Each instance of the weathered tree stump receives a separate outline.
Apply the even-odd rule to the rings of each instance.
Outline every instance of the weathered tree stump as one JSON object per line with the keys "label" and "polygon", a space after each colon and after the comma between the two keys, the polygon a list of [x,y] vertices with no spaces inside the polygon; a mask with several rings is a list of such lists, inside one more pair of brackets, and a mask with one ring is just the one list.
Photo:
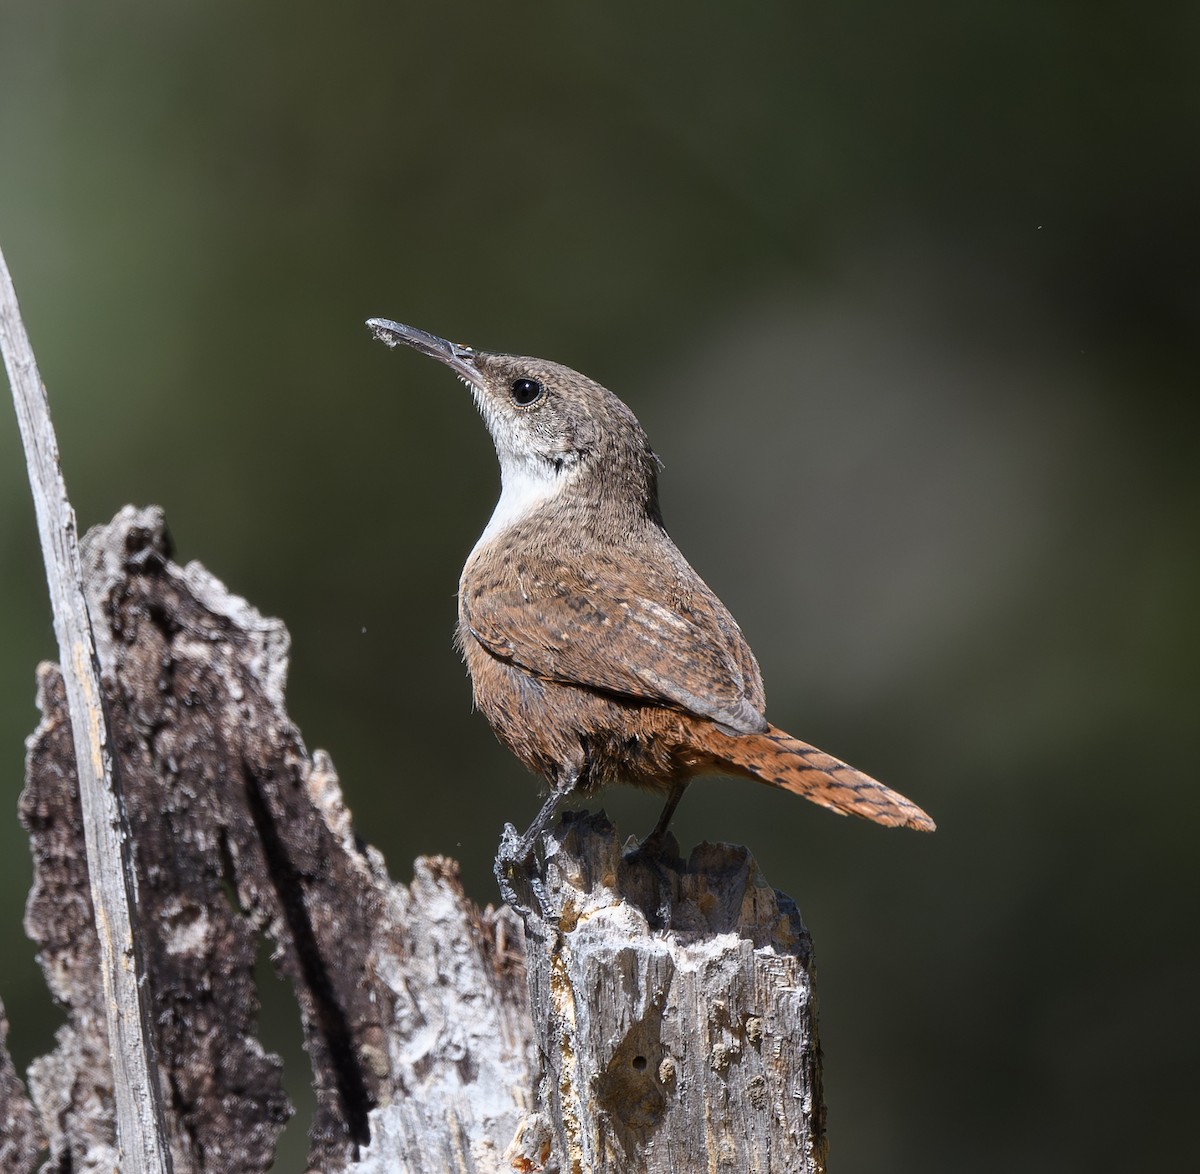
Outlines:
{"label": "weathered tree stump", "polygon": [[649,860],[619,846],[615,830],[603,815],[566,815],[559,828],[544,835],[545,862],[535,878],[539,898],[526,918],[527,965],[541,1067],[538,1102],[563,1169],[582,1171],[760,1170],[810,1172],[824,1170],[825,1147],[811,942],[794,903],[765,883],[746,849],[724,844],[701,844],[685,861]]}
{"label": "weathered tree stump", "polygon": [[[173,564],[161,512],[128,508],[84,542],[87,590],[136,862],[145,992],[155,1030],[170,1150],[176,1171],[266,1171],[290,1108],[280,1086],[280,1063],[256,1039],[255,954],[260,933],[274,944],[273,962],[294,988],[318,1097],[308,1164],[321,1171],[821,1171],[825,1164],[810,941],[791,902],[765,885],[745,849],[703,844],[687,861],[625,859],[615,829],[601,816],[570,816],[544,837],[532,880],[541,897],[523,923],[509,909],[480,911],[464,897],[452,860],[420,859],[411,886],[392,884],[379,853],[356,840],[333,766],[321,751],[310,755],[284,709],[288,635],[198,566]],[[21,809],[36,860],[26,924],[51,989],[69,1014],[55,1050],[30,1068],[32,1114],[0,1044],[0,1153],[6,1173],[32,1171],[44,1132],[51,1171],[109,1171],[120,1166],[106,1028],[69,725],[60,673],[48,664],[39,671],[40,726],[30,741]]]}

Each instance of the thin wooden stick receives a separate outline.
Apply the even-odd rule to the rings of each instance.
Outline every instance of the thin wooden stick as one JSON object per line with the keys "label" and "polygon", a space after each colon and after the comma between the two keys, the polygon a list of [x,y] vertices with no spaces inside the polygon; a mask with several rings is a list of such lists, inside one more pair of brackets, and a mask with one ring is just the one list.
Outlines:
{"label": "thin wooden stick", "polygon": [[123,1152],[120,1170],[129,1174],[169,1174],[172,1168],[154,1052],[149,989],[144,986],[136,922],[136,876],[119,794],[91,624],[84,599],[75,515],[68,499],[46,397],[6,263],[0,251],[0,344],[11,385],[27,462],[71,717],[92,899],[99,944],[115,1096],[118,1142]]}

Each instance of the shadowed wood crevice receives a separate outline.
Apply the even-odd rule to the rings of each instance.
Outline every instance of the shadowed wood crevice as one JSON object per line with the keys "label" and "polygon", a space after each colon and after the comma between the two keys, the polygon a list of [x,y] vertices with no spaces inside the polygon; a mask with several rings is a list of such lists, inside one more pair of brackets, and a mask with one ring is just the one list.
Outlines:
{"label": "shadowed wood crevice", "polygon": [[366,1145],[370,1139],[368,1114],[375,1106],[359,1058],[355,1053],[353,1034],[330,974],[329,964],[338,962],[323,955],[306,905],[303,881],[298,875],[288,850],[285,836],[276,825],[263,787],[247,764],[245,783],[247,806],[263,848],[264,861],[288,930],[305,986],[312,1000],[314,1014],[325,1042],[340,1102],[341,1113],[349,1138],[358,1146]]}

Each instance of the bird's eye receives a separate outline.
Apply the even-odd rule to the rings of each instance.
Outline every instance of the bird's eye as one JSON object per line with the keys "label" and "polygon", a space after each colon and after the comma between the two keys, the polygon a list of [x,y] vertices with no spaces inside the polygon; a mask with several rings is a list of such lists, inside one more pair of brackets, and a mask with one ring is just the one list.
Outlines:
{"label": "bird's eye", "polygon": [[538,381],[527,378],[521,378],[514,381],[511,386],[511,393],[513,401],[520,406],[529,406],[536,402],[544,393],[544,386]]}

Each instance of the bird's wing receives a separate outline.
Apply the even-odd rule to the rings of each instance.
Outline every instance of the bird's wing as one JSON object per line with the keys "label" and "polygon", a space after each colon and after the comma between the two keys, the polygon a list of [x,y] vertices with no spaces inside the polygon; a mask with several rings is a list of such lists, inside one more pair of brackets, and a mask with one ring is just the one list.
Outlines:
{"label": "bird's wing", "polygon": [[718,723],[734,733],[762,732],[769,726],[762,714],[762,691],[756,663],[735,622],[720,602],[686,564],[656,572],[643,567],[636,584],[626,582],[609,560],[588,559],[589,569],[573,566],[540,567],[536,579],[517,573],[463,592],[459,604],[467,631],[493,655],[516,664],[541,677],[675,706]]}

